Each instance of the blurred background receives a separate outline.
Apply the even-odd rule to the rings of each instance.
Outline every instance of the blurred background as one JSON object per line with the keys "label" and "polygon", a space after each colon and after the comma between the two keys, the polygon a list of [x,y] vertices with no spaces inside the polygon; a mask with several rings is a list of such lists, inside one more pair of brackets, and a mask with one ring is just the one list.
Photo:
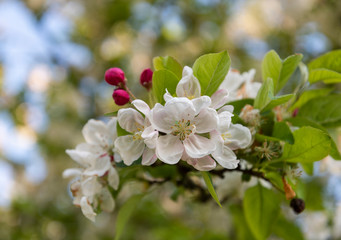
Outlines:
{"label": "blurred background", "polygon": [[[144,68],[152,68],[152,58],[161,55],[172,55],[184,65],[191,66],[196,58],[204,53],[228,50],[232,61],[232,67],[244,71],[255,67],[257,71],[256,80],[261,80],[260,67],[263,56],[269,49],[275,49],[283,59],[294,53],[303,53],[305,62],[327,51],[341,48],[341,0],[221,0],[130,0],[75,0],[71,1],[61,0],[0,0],[0,217],[0,239],[113,239],[116,213],[101,214],[95,224],[87,220],[78,208],[73,206],[68,189],[68,180],[62,179],[63,169],[76,166],[65,153],[65,149],[73,148],[82,140],[81,129],[89,118],[108,120],[103,114],[117,110],[111,96],[113,89],[103,81],[105,70],[111,67],[120,67],[127,73],[128,85],[137,96],[144,99],[147,93],[138,83],[139,75]],[[192,203],[184,198],[173,201],[165,194],[162,201],[147,200],[136,212],[122,239],[236,239],[238,209],[233,211],[218,209],[213,201],[208,204]],[[339,205],[341,188],[340,183],[341,165],[327,159],[315,168],[317,176],[307,180],[314,187],[308,194],[315,202],[295,221],[307,239],[341,239],[341,209]]]}

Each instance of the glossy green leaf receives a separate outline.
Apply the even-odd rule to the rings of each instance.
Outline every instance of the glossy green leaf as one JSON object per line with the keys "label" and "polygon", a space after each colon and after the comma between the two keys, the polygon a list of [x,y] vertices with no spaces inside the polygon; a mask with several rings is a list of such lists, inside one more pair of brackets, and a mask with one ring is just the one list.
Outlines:
{"label": "glossy green leaf", "polygon": [[[289,118],[285,120],[289,122],[292,124],[292,125],[300,127],[306,126],[310,126],[321,130],[328,134],[328,132],[325,128],[318,124],[317,123],[305,118],[301,117],[296,117],[294,118]],[[341,154],[334,140],[331,137],[331,149],[329,154],[330,154],[333,159],[337,160],[341,160]]]}
{"label": "glossy green leaf", "polygon": [[164,104],[165,102],[163,96],[166,92],[166,88],[171,95],[175,94],[177,83],[178,85],[179,80],[175,74],[170,71],[163,69],[161,70],[155,71],[153,75],[153,86],[152,88],[153,94],[158,103]]}
{"label": "glossy green leaf", "polygon": [[278,93],[283,87],[287,82],[296,69],[301,60],[302,60],[303,56],[302,54],[298,54],[292,55],[288,57],[282,61],[278,54],[274,50],[270,50],[265,56],[262,63],[262,75],[264,80],[269,78],[273,78],[274,93]]}
{"label": "glossy green leaf", "polygon": [[330,136],[321,130],[315,128],[309,127],[302,127],[293,133],[295,141],[296,142],[292,145],[287,142],[284,146],[282,155],[281,160],[289,162],[310,163],[315,161],[319,161],[328,155],[331,149],[331,140]]}
{"label": "glossy green leaf", "polygon": [[285,122],[275,122],[272,135],[274,137],[280,139],[289,143],[292,144],[294,143],[294,138],[292,133],[287,123]]}
{"label": "glossy green leaf", "polygon": [[201,172],[202,175],[209,192],[213,198],[220,207],[222,207],[220,203],[219,199],[216,193],[209,174],[208,172]]}
{"label": "glossy green leaf", "polygon": [[307,118],[320,124],[325,127],[329,127],[331,128],[341,126],[341,106],[340,108],[341,100],[341,95],[331,95],[315,98],[309,101],[299,109],[298,116]]}
{"label": "glossy green leaf", "polygon": [[118,213],[116,223],[115,240],[119,240],[120,239],[125,227],[126,227],[128,221],[134,210],[138,204],[141,200],[143,196],[142,194],[138,195],[135,195],[130,198],[120,209]]}
{"label": "glossy green leaf", "polygon": [[176,75],[176,77],[180,80],[182,77],[182,69],[183,69],[181,65],[177,60],[170,56],[163,57],[159,56],[160,57],[155,57],[153,60],[154,69],[157,71],[158,70],[167,70],[171,72]]}
{"label": "glossy green leaf", "polygon": [[278,196],[272,191],[268,189],[263,187],[259,184],[255,186],[246,190],[244,197],[243,204],[245,217],[249,227],[256,239],[261,240],[267,239],[271,232],[272,227],[276,220],[278,216],[280,209],[280,200]]}
{"label": "glossy green leaf", "polygon": [[116,116],[118,112],[119,111],[115,111],[113,112],[105,113],[104,116],[109,117]]}
{"label": "glossy green leaf", "polygon": [[310,74],[309,75],[309,81],[310,83],[314,83],[320,81],[322,81],[327,84],[336,83],[337,83],[341,82],[341,50],[336,50],[327,53],[315,59],[308,64]]}
{"label": "glossy green leaf", "polygon": [[302,106],[310,100],[314,98],[322,96],[326,96],[328,94],[333,90],[329,88],[323,88],[321,89],[316,89],[303,92],[302,94],[299,98],[290,108],[291,111],[296,110],[294,109],[299,108]]}
{"label": "glossy green leaf", "polygon": [[273,91],[274,87],[273,85],[273,81],[271,78],[267,78],[263,83],[257,94],[257,95],[254,101],[254,107],[257,109],[261,110],[270,103],[274,95]]}
{"label": "glossy green leaf", "polygon": [[312,162],[310,163],[301,163],[301,165],[303,169],[308,175],[312,176],[314,171],[314,163]]}
{"label": "glossy green leaf", "polygon": [[198,79],[200,83],[201,89],[201,94],[211,96],[218,88],[225,78],[228,72],[230,65],[230,58],[227,51],[222,51],[224,52],[203,55],[196,60],[193,66],[193,73]]}
{"label": "glossy green leaf", "polygon": [[290,100],[293,96],[293,94],[284,95],[280,96],[274,96],[274,88],[273,81],[271,78],[267,78],[269,79],[265,80],[257,94],[257,95],[254,101],[254,107],[260,110],[262,111],[260,112],[265,112],[272,109],[277,106],[285,103]]}

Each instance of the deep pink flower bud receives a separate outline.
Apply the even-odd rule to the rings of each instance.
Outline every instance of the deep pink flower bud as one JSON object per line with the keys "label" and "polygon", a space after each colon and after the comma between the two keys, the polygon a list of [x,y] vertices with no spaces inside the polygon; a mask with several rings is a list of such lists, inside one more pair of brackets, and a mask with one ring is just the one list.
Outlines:
{"label": "deep pink flower bud", "polygon": [[116,86],[120,86],[122,83],[124,86],[125,82],[125,75],[122,69],[118,68],[109,68],[105,73],[105,80],[108,84]]}
{"label": "deep pink flower bud", "polygon": [[147,68],[148,69],[144,69],[140,76],[140,84],[146,88],[147,90],[151,89],[152,85],[152,81],[153,71],[151,69]]}
{"label": "deep pink flower bud", "polygon": [[296,108],[292,113],[292,117],[296,117],[298,113],[299,109],[300,108]]}
{"label": "deep pink flower bud", "polygon": [[127,91],[126,91],[122,89],[115,89],[112,96],[116,104],[120,106],[124,105],[128,103],[130,99],[130,97]]}

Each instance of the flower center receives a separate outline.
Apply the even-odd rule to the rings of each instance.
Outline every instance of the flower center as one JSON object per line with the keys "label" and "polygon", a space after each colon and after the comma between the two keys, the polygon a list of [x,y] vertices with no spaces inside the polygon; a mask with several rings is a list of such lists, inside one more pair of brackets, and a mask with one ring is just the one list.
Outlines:
{"label": "flower center", "polygon": [[231,137],[232,137],[230,133],[226,132],[224,133],[222,133],[221,136],[223,138],[224,142],[228,142]]}
{"label": "flower center", "polygon": [[137,123],[135,123],[137,131],[136,129],[136,133],[135,131],[133,135],[133,140],[140,140],[142,139],[142,135],[141,137],[143,130],[144,132],[144,126]]}
{"label": "flower center", "polygon": [[195,127],[193,123],[192,124],[190,120],[185,121],[187,120],[182,119],[182,120],[176,122],[174,126],[171,127],[173,131],[172,130],[172,134],[179,137],[181,141],[185,140],[188,136],[195,132]]}

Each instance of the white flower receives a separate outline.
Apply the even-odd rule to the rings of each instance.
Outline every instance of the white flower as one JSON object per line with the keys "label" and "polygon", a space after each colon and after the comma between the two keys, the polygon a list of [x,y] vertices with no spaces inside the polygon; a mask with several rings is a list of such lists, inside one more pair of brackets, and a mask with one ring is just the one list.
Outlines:
{"label": "white flower", "polygon": [[217,128],[218,120],[217,112],[213,109],[208,107],[211,103],[208,97],[208,102],[203,104],[202,98],[197,98],[199,104],[196,104],[187,98],[179,97],[168,100],[165,105],[157,104],[155,106],[151,111],[150,116],[150,120],[153,126],[161,133],[156,142],[156,156],[162,161],[169,164],[176,164],[181,158],[184,152],[191,158],[202,158],[208,155],[215,150],[215,144],[211,139],[198,135],[199,134],[207,133]]}
{"label": "white flower", "polygon": [[[80,206],[84,215],[92,221],[94,221],[96,214],[93,209],[97,209],[97,207],[100,203],[100,209],[109,212],[113,210],[115,206],[115,203],[106,185],[112,186],[111,187],[116,190],[118,189],[119,179],[118,174],[115,168],[111,166],[104,176],[100,177],[93,175],[86,175],[84,169],[78,168],[70,169],[66,169],[63,173],[63,178],[74,177],[73,181],[70,185],[70,189],[74,198],[73,199],[73,205]],[[107,161],[111,159],[107,156],[102,157],[103,158],[107,158]]]}
{"label": "white flower", "polygon": [[146,117],[144,118],[139,112],[134,109],[130,108],[126,109],[120,109],[118,113],[118,121],[121,127],[131,134],[123,136],[118,137],[115,143],[115,149],[118,151],[126,165],[130,165],[142,155],[142,165],[150,165],[154,163],[157,158],[155,154],[155,146],[158,133],[151,125],[149,120],[149,116],[150,110],[147,104],[140,100],[134,100],[133,103],[135,107],[143,113]]}
{"label": "white flower", "polygon": [[231,117],[233,116],[231,106],[226,106],[219,111],[219,121],[217,129],[211,132],[211,137],[216,143],[216,150],[212,154],[213,158],[222,166],[225,168],[232,169],[237,168],[239,161],[233,151],[234,150],[247,147],[251,143],[252,137],[249,129],[239,124],[231,124]]}
{"label": "white flower", "polygon": [[237,100],[243,98],[255,98],[261,86],[261,83],[255,82],[253,82],[253,81],[255,74],[255,69],[252,69],[247,72],[240,74],[239,71],[235,70],[230,70],[221,84],[219,88],[220,89],[224,89],[228,90],[230,94],[228,100],[230,101]]}
{"label": "white flower", "polygon": [[[192,101],[192,103],[197,107],[197,114],[202,108],[209,107],[216,109],[221,107],[226,104],[229,99],[227,90],[221,89],[215,92],[210,98],[207,96],[201,96],[201,88],[198,79],[194,76],[193,71],[189,66],[184,66],[182,78],[177,85],[176,89],[176,93],[177,97],[185,97]],[[164,97],[166,102],[173,98],[167,91]]]}

